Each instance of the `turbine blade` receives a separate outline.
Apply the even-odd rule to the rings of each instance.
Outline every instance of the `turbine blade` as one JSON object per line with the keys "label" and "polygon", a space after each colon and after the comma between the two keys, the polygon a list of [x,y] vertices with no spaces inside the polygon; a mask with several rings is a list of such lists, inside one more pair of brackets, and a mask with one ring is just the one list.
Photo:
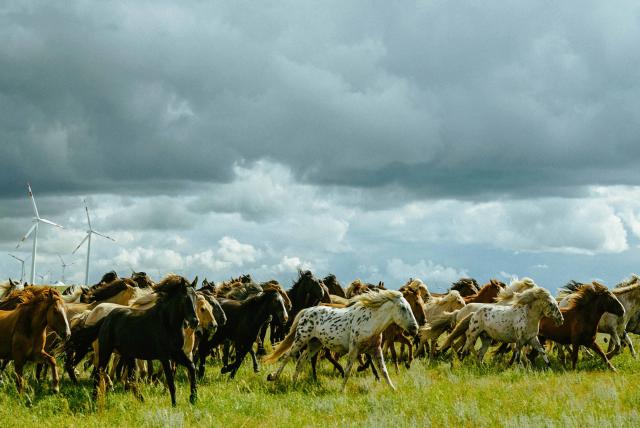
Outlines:
{"label": "turbine blade", "polygon": [[91,233],[93,233],[95,234],[111,240],[114,242],[115,242],[115,239],[112,238],[99,232],[92,230],[91,229]]}
{"label": "turbine blade", "polygon": [[89,233],[87,233],[83,239],[79,244],[74,250],[72,253],[73,254],[80,248],[89,237]]}
{"label": "turbine blade", "polygon": [[63,266],[64,264],[65,266],[65,263],[63,259],[59,253],[58,256]]}
{"label": "turbine blade", "polygon": [[89,227],[89,230],[92,230],[92,228],[89,213],[88,208],[86,203],[86,199],[84,200],[83,200],[85,207],[86,214]]}
{"label": "turbine blade", "polygon": [[61,225],[53,222],[49,220],[43,218],[39,218],[38,220],[51,225],[64,229],[65,228]]}
{"label": "turbine blade", "polygon": [[16,248],[20,248],[18,247],[29,237],[36,227],[37,226],[37,222],[34,222],[34,223],[28,231],[21,239],[17,245]]}
{"label": "turbine blade", "polygon": [[12,257],[17,260],[21,262],[24,262],[24,260],[15,256],[16,255],[10,254],[8,254]]}
{"label": "turbine blade", "polygon": [[36,218],[39,218],[39,215],[35,201],[32,190],[30,186],[30,183],[27,183],[28,187],[28,194],[31,200],[33,206],[34,212]]}

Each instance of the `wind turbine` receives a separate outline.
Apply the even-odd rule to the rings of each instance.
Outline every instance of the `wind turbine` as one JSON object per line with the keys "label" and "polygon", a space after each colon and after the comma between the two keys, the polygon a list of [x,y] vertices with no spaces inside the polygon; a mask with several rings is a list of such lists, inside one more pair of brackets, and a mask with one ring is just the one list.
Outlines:
{"label": "wind turbine", "polygon": [[16,250],[34,231],[33,239],[32,258],[30,276],[30,283],[34,283],[35,276],[36,260],[37,242],[38,228],[40,222],[55,226],[61,228],[65,228],[58,224],[46,219],[40,217],[37,208],[33,194],[29,183],[27,183],[28,189],[28,194],[31,200],[33,207],[34,212],[33,225],[23,237],[17,245]]}
{"label": "wind turbine", "polygon": [[72,253],[73,254],[83,245],[86,240],[88,242],[87,247],[87,254],[85,276],[85,280],[84,284],[88,286],[89,274],[90,257],[91,249],[91,238],[93,234],[109,239],[115,242],[113,238],[98,232],[92,229],[88,208],[85,200],[83,200],[85,207],[88,225],[89,229],[88,229],[84,238]]}
{"label": "wind turbine", "polygon": [[22,283],[24,279],[24,265],[27,258],[28,260],[28,256],[24,259],[22,259],[12,254],[9,254],[11,257],[17,260],[21,263],[21,271],[20,282]]}
{"label": "wind turbine", "polygon": [[66,268],[75,264],[75,262],[69,263],[71,264],[66,264],[64,260],[60,254],[58,254],[58,256],[61,262],[62,272],[61,282],[64,283],[65,283],[65,270]]}

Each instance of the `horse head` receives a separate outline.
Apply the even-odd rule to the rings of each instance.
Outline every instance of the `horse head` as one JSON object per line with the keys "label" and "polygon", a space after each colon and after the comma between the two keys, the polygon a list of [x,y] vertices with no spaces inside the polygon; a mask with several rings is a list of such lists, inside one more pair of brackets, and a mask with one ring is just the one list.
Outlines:
{"label": "horse head", "polygon": [[274,289],[272,290],[268,290],[264,292],[269,298],[269,306],[268,310],[270,315],[272,315],[279,324],[283,325],[287,323],[289,318],[285,303],[279,292]]}
{"label": "horse head", "polygon": [[59,337],[65,340],[71,335],[71,332],[66,313],[64,302],[59,293],[54,290],[50,289],[45,291],[47,294],[46,298],[47,306],[46,313],[47,327],[54,331]]}
{"label": "horse head", "polygon": [[394,305],[393,322],[399,326],[404,330],[412,337],[416,336],[418,332],[418,323],[412,311],[412,309],[408,301],[404,298],[402,294],[399,294],[395,300],[394,298]]}

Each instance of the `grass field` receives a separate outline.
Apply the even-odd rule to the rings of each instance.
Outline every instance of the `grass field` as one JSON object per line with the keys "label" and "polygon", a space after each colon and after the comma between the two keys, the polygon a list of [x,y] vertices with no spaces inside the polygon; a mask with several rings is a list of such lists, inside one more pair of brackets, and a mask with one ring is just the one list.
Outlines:
{"label": "grass field", "polygon": [[[208,364],[206,377],[199,385],[199,402],[193,406],[188,403],[188,384],[185,371],[181,370],[178,381],[178,406],[172,409],[168,394],[162,385],[141,385],[146,402],[141,403],[119,385],[109,394],[102,408],[96,408],[91,399],[91,385],[85,374],[82,386],[72,386],[65,377],[59,396],[49,394],[49,383],[40,386],[30,377],[30,391],[21,397],[16,394],[11,368],[7,370],[0,388],[0,427],[57,426],[93,427],[100,426],[159,426],[245,427],[260,426],[537,426],[640,426],[640,364],[627,351],[613,360],[619,373],[605,371],[601,362],[588,357],[580,362],[578,372],[563,371],[554,361],[554,371],[504,367],[506,363],[498,362],[479,367],[469,360],[452,368],[450,362],[417,360],[409,371],[401,367],[397,375],[391,366],[391,376],[398,389],[395,393],[383,383],[376,383],[370,372],[353,376],[344,395],[340,390],[341,381],[326,362],[320,363],[319,380],[316,384],[306,374],[296,386],[290,383],[293,365],[289,365],[278,384],[266,382],[266,375],[273,367],[263,367],[261,373],[254,375],[247,360],[234,381],[220,375],[218,364]],[[27,371],[33,376],[32,365]]]}

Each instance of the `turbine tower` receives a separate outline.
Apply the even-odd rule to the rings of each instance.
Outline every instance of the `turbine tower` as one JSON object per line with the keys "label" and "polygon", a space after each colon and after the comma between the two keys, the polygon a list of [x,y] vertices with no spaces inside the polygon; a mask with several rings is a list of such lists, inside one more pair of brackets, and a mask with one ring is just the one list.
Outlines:
{"label": "turbine tower", "polygon": [[24,266],[25,262],[28,257],[28,256],[24,259],[22,259],[12,254],[9,254],[11,257],[17,260],[21,263],[21,271],[20,282],[22,283],[24,280]]}
{"label": "turbine tower", "polygon": [[61,228],[65,228],[58,224],[46,219],[40,217],[37,208],[33,194],[29,183],[27,183],[28,189],[28,194],[31,200],[34,212],[33,225],[23,237],[17,245],[16,250],[33,232],[33,237],[32,258],[30,276],[30,283],[34,283],[35,276],[36,262],[37,242],[38,228],[40,222],[55,226]]}
{"label": "turbine tower", "polygon": [[88,208],[86,204],[86,200],[84,200],[85,209],[87,218],[88,225],[88,229],[84,238],[72,253],[73,255],[87,240],[87,256],[86,260],[85,281],[84,285],[89,285],[89,276],[90,257],[91,249],[91,238],[93,234],[109,239],[115,242],[113,238],[98,232],[92,229]]}
{"label": "turbine tower", "polygon": [[60,254],[58,254],[58,256],[61,262],[62,272],[61,282],[64,283],[65,283],[65,272],[66,268],[75,264],[75,262],[69,263],[71,264],[66,264],[64,260]]}

